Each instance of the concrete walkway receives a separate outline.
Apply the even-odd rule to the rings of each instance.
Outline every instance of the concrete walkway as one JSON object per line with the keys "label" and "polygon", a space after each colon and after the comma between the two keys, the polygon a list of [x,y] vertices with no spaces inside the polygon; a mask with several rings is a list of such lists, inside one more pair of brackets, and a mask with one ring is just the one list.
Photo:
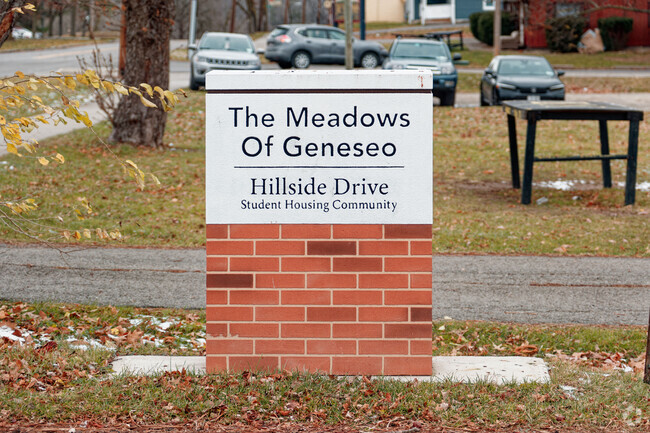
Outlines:
{"label": "concrete walkway", "polygon": [[[650,259],[585,257],[442,255],[433,257],[433,318],[473,319],[532,323],[647,324],[650,301]],[[58,250],[40,246],[19,247],[0,244],[0,299],[35,302],[40,301],[156,307],[205,308],[205,249],[81,248]]]}

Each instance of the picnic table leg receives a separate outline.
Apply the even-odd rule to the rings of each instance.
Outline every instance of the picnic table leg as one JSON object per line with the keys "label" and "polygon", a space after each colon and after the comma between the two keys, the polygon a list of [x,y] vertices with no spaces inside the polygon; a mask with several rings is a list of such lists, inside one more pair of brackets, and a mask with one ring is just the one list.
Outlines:
{"label": "picnic table leg", "polygon": [[524,161],[523,182],[521,201],[522,204],[531,204],[533,171],[534,155],[536,127],[537,119],[533,118],[528,119],[526,142]]}
{"label": "picnic table leg", "polygon": [[637,166],[638,141],[639,129],[639,118],[634,118],[630,120],[629,133],[627,167],[625,191],[625,205],[631,205],[635,203],[636,172]]}
{"label": "picnic table leg", "polygon": [[[607,124],[607,120],[599,120],[600,141],[601,147],[601,155],[610,155],[608,133]],[[602,166],[603,180],[603,184],[604,188],[612,188],[611,169],[611,162],[609,159],[601,160]]]}
{"label": "picnic table leg", "polygon": [[517,189],[521,187],[520,182],[519,166],[518,155],[518,149],[516,131],[516,123],[515,119],[513,115],[508,114],[507,118],[508,122],[509,142],[510,150],[511,168],[511,172],[512,184],[513,188]]}

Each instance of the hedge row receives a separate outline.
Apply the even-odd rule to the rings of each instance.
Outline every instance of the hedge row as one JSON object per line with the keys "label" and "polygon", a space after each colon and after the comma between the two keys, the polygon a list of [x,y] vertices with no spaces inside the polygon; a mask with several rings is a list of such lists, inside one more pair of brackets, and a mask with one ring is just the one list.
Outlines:
{"label": "hedge row", "polygon": [[[493,45],[494,25],[494,12],[476,12],[469,15],[470,25],[470,29],[474,37],[478,40],[491,46]],[[501,35],[510,35],[516,28],[515,20],[508,12],[503,12],[501,18]]]}

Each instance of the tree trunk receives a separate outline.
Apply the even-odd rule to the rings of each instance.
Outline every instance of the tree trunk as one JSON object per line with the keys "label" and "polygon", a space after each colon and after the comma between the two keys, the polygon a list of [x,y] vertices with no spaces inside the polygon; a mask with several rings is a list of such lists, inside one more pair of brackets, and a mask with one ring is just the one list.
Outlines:
{"label": "tree trunk", "polygon": [[51,2],[48,10],[49,16],[48,15],[49,20],[48,29],[48,35],[49,37],[53,37],[53,28],[55,15],[54,8],[52,3]]}
{"label": "tree trunk", "polygon": [[64,8],[61,8],[58,15],[58,33],[59,37],[62,37],[63,35],[63,24]]}
{"label": "tree trunk", "polygon": [[24,1],[18,0],[11,0],[9,1],[4,1],[0,2],[0,47],[10,36],[15,23],[14,18],[15,13],[11,10],[15,7],[22,6]]}
{"label": "tree trunk", "polygon": [[[141,82],[166,89],[169,85],[169,47],[175,7],[173,0],[124,0],[124,11],[126,19],[126,66],[123,80],[125,84],[138,87]],[[162,144],[167,114],[161,109],[146,108],[135,94],[121,99],[116,111],[112,134],[109,140],[159,148]]]}
{"label": "tree trunk", "polygon": [[71,17],[70,34],[72,37],[76,36],[76,26],[77,10],[78,4],[77,0],[74,0],[72,6],[71,13]]}

